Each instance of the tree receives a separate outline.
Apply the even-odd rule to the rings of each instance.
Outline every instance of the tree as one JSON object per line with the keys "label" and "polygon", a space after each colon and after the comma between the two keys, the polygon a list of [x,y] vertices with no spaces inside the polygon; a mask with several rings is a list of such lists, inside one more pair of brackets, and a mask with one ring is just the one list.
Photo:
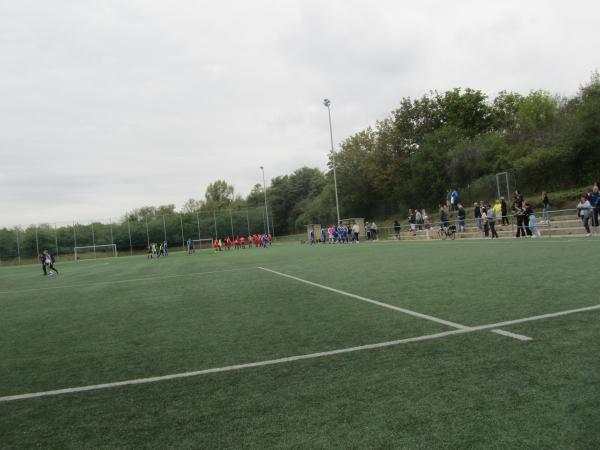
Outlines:
{"label": "tree", "polygon": [[182,212],[187,213],[194,213],[200,211],[204,205],[204,201],[191,198],[184,203],[184,204],[182,208]]}
{"label": "tree", "polygon": [[233,186],[229,185],[226,181],[222,180],[218,180],[209,184],[206,190],[205,197],[207,202],[220,203],[229,203],[233,200],[234,190]]}

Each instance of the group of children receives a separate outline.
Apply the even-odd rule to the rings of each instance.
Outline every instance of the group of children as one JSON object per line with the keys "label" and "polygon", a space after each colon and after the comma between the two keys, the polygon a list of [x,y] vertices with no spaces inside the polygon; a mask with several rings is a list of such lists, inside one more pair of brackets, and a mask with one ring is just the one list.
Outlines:
{"label": "group of children", "polygon": [[152,243],[148,244],[147,249],[147,259],[151,259],[155,257],[158,258],[161,256],[169,256],[169,251],[168,244],[165,240],[162,244]]}
{"label": "group of children", "polygon": [[358,224],[354,224],[351,228],[348,224],[342,224],[337,226],[333,225],[327,228],[321,228],[321,234],[320,238],[316,236],[314,226],[311,228],[310,235],[310,244],[316,244],[317,242],[326,243],[347,243],[351,242],[358,243],[359,239],[360,228]]}
{"label": "group of children", "polygon": [[246,238],[245,236],[238,236],[233,240],[229,235],[224,241],[216,238],[213,242],[213,247],[215,251],[231,250],[232,244],[235,250],[246,248],[246,243],[248,244],[248,248],[258,247],[268,248],[272,243],[272,235],[270,234],[258,234],[250,235]]}

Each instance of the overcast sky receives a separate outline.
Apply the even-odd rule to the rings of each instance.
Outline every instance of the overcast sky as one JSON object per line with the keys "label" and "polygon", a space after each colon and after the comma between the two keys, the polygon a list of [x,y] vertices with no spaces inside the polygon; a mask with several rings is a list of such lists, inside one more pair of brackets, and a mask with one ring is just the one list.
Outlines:
{"label": "overcast sky", "polygon": [[600,3],[580,0],[562,1],[352,1],[131,1],[0,0],[0,225],[122,217],[126,210],[146,205],[174,203],[179,209],[188,198],[203,198],[207,183],[222,178],[234,185],[237,193],[244,195],[262,178],[259,166],[264,165],[267,178],[288,173],[304,165],[325,168],[329,143],[327,112],[321,101],[325,96],[331,99],[335,143],[387,116],[404,96],[418,97],[429,91],[461,87],[481,89],[492,96],[505,89],[526,93],[537,88],[572,96],[599,66]]}

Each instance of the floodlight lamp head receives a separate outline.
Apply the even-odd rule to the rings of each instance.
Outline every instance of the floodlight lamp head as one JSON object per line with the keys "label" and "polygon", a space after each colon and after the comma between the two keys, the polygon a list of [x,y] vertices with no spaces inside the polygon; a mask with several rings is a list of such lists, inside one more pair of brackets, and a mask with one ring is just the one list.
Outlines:
{"label": "floodlight lamp head", "polygon": [[331,101],[330,100],[326,98],[326,99],[323,100],[323,102],[324,106],[328,107],[328,109],[331,103]]}

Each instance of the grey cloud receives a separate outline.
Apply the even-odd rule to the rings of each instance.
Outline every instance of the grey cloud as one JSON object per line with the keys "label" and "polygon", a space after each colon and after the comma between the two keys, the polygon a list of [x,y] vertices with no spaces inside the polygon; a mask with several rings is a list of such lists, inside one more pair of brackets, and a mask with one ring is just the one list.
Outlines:
{"label": "grey cloud", "polygon": [[120,216],[125,210],[149,204],[176,203],[179,207],[190,197],[201,198],[208,183],[220,177],[233,183],[238,193],[245,194],[262,178],[258,166],[264,165],[268,177],[285,174],[305,164],[325,168],[329,143],[327,116],[321,102],[324,96],[331,98],[336,143],[387,116],[403,96],[419,96],[431,89],[443,90],[457,86],[480,88],[493,95],[503,88],[526,92],[537,87],[571,95],[598,65],[595,46],[598,39],[600,6],[586,1],[479,2],[475,0],[406,2],[314,1],[267,1],[218,3],[137,1],[56,1],[52,2],[30,1],[0,3],[0,124],[0,224],[26,223]]}

